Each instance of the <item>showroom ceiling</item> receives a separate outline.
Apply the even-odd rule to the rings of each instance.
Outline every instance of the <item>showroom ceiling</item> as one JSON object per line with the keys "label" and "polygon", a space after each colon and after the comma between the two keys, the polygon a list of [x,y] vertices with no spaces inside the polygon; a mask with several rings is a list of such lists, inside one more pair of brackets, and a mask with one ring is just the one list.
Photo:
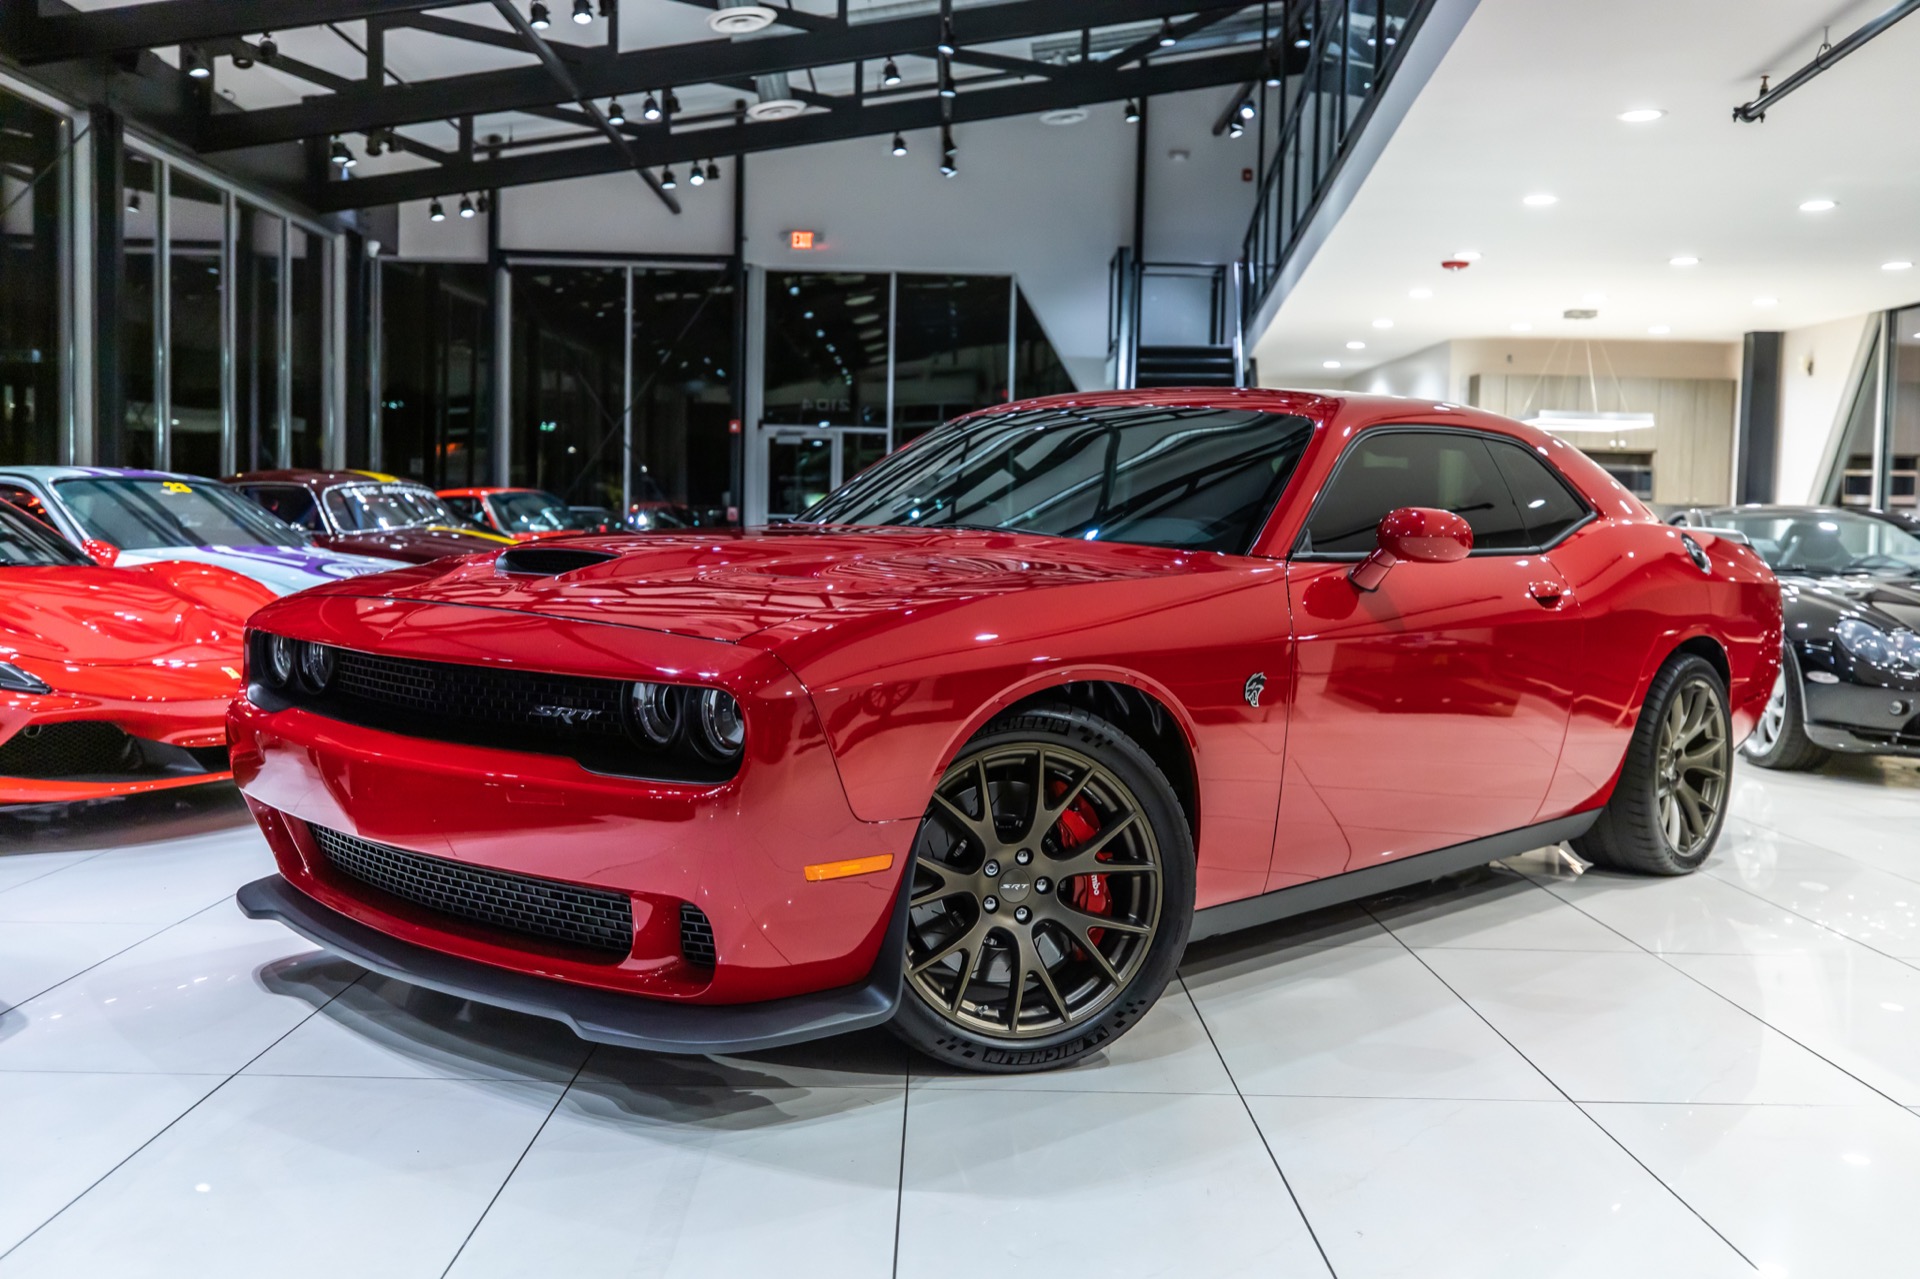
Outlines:
{"label": "showroom ceiling", "polygon": [[[118,62],[123,75],[145,52],[148,75],[203,71],[188,110],[165,121],[167,133],[201,153],[218,156],[298,143],[307,149],[305,200],[319,210],[340,210],[633,169],[671,205],[656,176],[660,168],[731,155],[924,129],[1252,81],[1264,70],[1259,4],[1195,4],[1189,0],[997,0],[991,3],[865,0],[806,0],[760,9],[763,29],[730,36],[714,28],[741,10],[736,0],[549,0],[542,16],[528,0],[458,5],[425,0],[146,0],[131,4],[84,0],[77,7],[41,0],[38,16],[12,4],[0,34],[13,57],[31,65]],[[326,160],[342,147],[354,162],[350,171]]]}
{"label": "showroom ceiling", "polygon": [[[1793,328],[1911,302],[1920,296],[1920,269],[1885,265],[1920,261],[1920,139],[1906,126],[1920,47],[1920,17],[1901,22],[1776,105],[1763,123],[1735,123],[1732,109],[1812,59],[1825,36],[1835,42],[1890,8],[1892,0],[1744,0],[1738,5],[1623,0],[1604,6],[1482,0],[1257,345],[1263,379],[1325,381],[1327,361],[1339,361],[1341,378],[1451,338],[1524,336],[1535,339],[1736,340],[1745,331]],[[1481,255],[1462,271],[1441,267],[1464,251]],[[1662,112],[1653,120],[1620,118],[1634,110]]]}

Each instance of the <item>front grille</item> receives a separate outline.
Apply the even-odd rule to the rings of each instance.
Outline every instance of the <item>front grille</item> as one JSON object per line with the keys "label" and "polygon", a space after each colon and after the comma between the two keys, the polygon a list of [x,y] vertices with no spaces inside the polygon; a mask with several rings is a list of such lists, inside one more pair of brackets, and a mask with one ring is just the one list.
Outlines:
{"label": "front grille", "polygon": [[680,910],[681,918],[681,948],[684,961],[692,967],[712,969],[717,961],[717,949],[710,920],[699,908],[690,903],[682,903]]}
{"label": "front grille", "polygon": [[625,959],[633,949],[631,900],[624,894],[482,868],[386,846],[309,823],[314,842],[330,866],[340,874],[438,914],[582,950],[613,960]]}
{"label": "front grille", "polygon": [[[297,686],[272,691],[257,683],[250,691],[251,700],[270,709],[292,704],[333,719],[415,737],[570,758],[597,772],[672,781],[711,783],[728,780],[738,769],[738,760],[718,765],[686,749],[655,747],[628,730],[629,683],[619,680],[399,658],[334,647],[335,671],[324,693]],[[265,670],[264,635],[256,632],[250,661],[254,670]]]}
{"label": "front grille", "polygon": [[118,776],[136,774],[145,761],[134,739],[114,724],[90,721],[74,721],[42,725],[29,725],[0,746],[0,775],[40,779]]}

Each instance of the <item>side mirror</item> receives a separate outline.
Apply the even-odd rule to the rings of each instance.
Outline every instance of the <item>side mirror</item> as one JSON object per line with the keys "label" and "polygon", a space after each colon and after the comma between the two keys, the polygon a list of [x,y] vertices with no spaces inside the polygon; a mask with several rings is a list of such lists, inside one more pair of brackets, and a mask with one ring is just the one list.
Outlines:
{"label": "side mirror", "polygon": [[115,566],[120,554],[119,548],[108,542],[96,539],[88,539],[81,544],[83,552],[100,567],[111,568]]}
{"label": "side mirror", "polygon": [[1472,529],[1465,519],[1450,512],[1429,508],[1404,507],[1391,511],[1378,526],[1376,551],[1352,570],[1349,578],[1357,589],[1367,592],[1376,591],[1391,568],[1402,560],[1425,563],[1450,563],[1467,557],[1473,547]]}

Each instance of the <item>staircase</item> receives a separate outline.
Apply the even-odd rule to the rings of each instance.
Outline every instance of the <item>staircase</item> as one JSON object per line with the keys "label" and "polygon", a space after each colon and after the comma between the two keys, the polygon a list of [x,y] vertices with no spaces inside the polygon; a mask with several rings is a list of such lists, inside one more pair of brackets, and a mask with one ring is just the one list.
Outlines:
{"label": "staircase", "polygon": [[1238,384],[1235,352],[1232,345],[1143,345],[1138,350],[1135,385],[1141,388],[1166,387],[1232,387]]}

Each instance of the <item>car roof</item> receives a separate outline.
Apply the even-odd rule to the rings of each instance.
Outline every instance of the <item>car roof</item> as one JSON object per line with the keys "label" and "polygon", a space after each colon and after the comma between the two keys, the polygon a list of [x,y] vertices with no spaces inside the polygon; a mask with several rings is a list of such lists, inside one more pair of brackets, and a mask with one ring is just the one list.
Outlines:
{"label": "car roof", "polygon": [[213,481],[205,477],[182,473],[135,468],[93,467],[49,465],[0,465],[0,474],[13,475],[44,481],[51,481],[75,478],[117,478],[170,480],[209,483]]}
{"label": "car roof", "polygon": [[1195,387],[1071,393],[998,405],[965,416],[971,418],[993,414],[1054,408],[1173,407],[1235,409],[1297,414],[1328,423],[1337,421],[1358,426],[1400,422],[1435,424],[1435,413],[1458,425],[1489,429],[1526,439],[1544,441],[1548,434],[1518,421],[1466,405],[1424,397],[1352,393],[1337,389],[1241,388]]}
{"label": "car roof", "polygon": [[230,477],[224,482],[232,484],[277,483],[300,485],[316,491],[342,485],[394,484],[417,488],[428,488],[420,482],[393,475],[371,471],[306,469],[295,468],[245,472]]}

